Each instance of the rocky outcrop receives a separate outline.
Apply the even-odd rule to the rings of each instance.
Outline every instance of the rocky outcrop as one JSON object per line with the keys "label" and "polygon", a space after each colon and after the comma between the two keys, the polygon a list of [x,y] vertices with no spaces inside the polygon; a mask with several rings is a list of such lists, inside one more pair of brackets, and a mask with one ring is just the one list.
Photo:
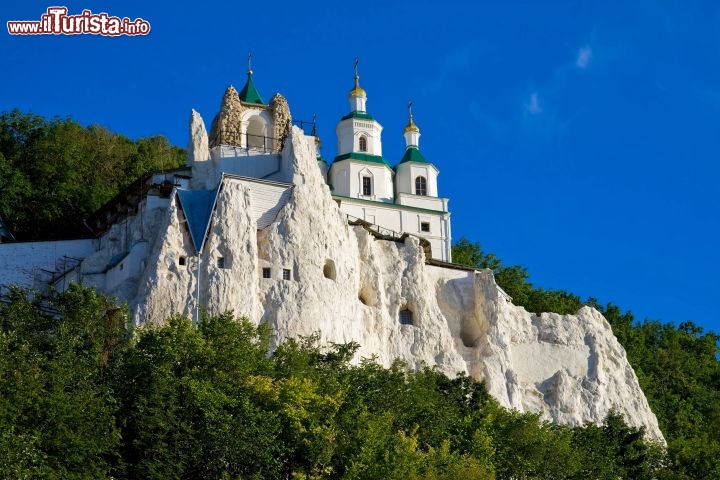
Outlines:
{"label": "rocky outcrop", "polygon": [[639,385],[637,377],[627,360],[626,353],[613,334],[610,325],[598,311],[584,306],[574,315],[543,313],[538,316],[512,304],[509,298],[497,285],[490,270],[475,272],[472,276],[435,269],[437,300],[457,337],[459,350],[465,359],[469,374],[485,382],[489,392],[504,406],[522,411],[538,412],[546,419],[569,425],[581,425],[587,422],[600,423],[613,408],[623,415],[630,425],[646,427],[649,437],[662,442],[663,438],[657,422]]}
{"label": "rocky outcrop", "polygon": [[292,118],[290,112],[288,103],[284,96],[278,93],[276,93],[272,98],[269,104],[273,120],[273,128],[272,137],[277,139],[279,145],[284,145],[285,142],[290,132],[290,129],[292,125]]}
{"label": "rocky outcrop", "polygon": [[[418,239],[411,236],[402,241],[378,240],[361,226],[351,227],[333,199],[316,162],[313,141],[293,126],[285,142],[281,158],[293,186],[289,199],[270,225],[259,231],[252,215],[256,200],[240,179],[225,176],[221,181],[202,254],[196,255],[180,203],[175,198],[158,228],[137,295],[131,302],[136,308],[138,322],[159,322],[173,312],[193,316],[197,301],[212,314],[230,309],[255,321],[268,323],[274,331],[276,344],[287,338],[319,333],[323,342],[359,342],[358,357],[373,357],[386,366],[398,357],[414,368],[432,366],[451,376],[464,372],[486,382],[489,392],[505,407],[540,413],[546,419],[573,425],[602,421],[613,407],[631,424],[646,427],[649,437],[662,441],[662,435],[625,354],[602,315],[586,306],[574,315],[532,314],[513,304],[496,284],[491,272],[428,265]],[[204,155],[202,135],[198,132],[198,141],[193,140],[193,159]]]}
{"label": "rocky outcrop", "polygon": [[226,90],[223,97],[220,110],[214,119],[212,123],[209,139],[209,148],[219,145],[241,146],[242,135],[241,128],[242,115],[245,109],[240,100],[237,92],[231,84]]}
{"label": "rocky outcrop", "polygon": [[213,177],[213,166],[209,149],[209,141],[208,136],[203,119],[198,112],[193,109],[191,113],[190,128],[190,139],[188,147],[189,162],[193,173],[191,182],[191,186],[195,189],[204,189],[209,188],[207,180]]}

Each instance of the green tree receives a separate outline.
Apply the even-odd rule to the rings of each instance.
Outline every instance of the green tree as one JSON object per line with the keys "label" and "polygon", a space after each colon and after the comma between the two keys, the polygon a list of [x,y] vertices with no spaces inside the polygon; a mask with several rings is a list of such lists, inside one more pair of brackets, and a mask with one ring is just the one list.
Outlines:
{"label": "green tree", "polygon": [[150,171],[175,168],[185,164],[185,151],[170,145],[164,137],[158,136],[133,141],[94,124],[86,128],[70,119],[55,118],[51,120],[14,110],[0,114],[0,215],[18,240],[29,240],[63,238],[90,234],[82,221],[139,176]]}

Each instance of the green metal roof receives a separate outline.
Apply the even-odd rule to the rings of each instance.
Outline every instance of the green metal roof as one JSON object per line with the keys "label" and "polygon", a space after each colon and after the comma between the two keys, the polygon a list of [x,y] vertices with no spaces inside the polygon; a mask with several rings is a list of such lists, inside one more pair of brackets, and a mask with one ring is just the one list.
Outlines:
{"label": "green metal roof", "polygon": [[361,161],[381,164],[386,166],[390,169],[390,165],[380,156],[367,154],[365,153],[352,152],[346,154],[340,155],[335,157],[334,162],[337,162],[350,159],[351,160]]}
{"label": "green metal roof", "polygon": [[238,95],[241,101],[248,103],[260,104],[265,105],[265,104],[253,82],[252,77],[252,73],[253,72],[249,71],[247,81],[245,85]]}
{"label": "green metal roof", "polygon": [[416,146],[409,146],[406,150],[400,162],[400,163],[411,162],[426,163],[430,163],[424,157]]}
{"label": "green metal roof", "polygon": [[376,119],[369,114],[365,112],[360,112],[354,111],[356,112],[351,112],[350,114],[346,115],[341,118],[341,121],[344,120],[351,118],[355,118],[374,121]]}

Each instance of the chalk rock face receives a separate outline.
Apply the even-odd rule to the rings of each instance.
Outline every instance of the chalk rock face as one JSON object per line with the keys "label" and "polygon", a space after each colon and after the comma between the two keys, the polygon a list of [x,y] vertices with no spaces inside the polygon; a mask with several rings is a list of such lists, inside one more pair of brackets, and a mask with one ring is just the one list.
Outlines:
{"label": "chalk rock face", "polygon": [[470,280],[452,278],[439,272],[437,295],[447,318],[461,320],[452,329],[459,332],[460,350],[467,363],[468,372],[477,379],[484,380],[490,393],[504,406],[522,411],[539,412],[543,418],[564,424],[579,425],[589,422],[601,423],[612,408],[622,414],[630,425],[646,427],[648,437],[664,442],[657,422],[638,383],[637,377],[629,364],[624,350],[613,334],[610,325],[599,312],[589,307],[583,307],[574,315],[561,315],[553,313],[532,314],[513,304],[497,285],[488,270],[474,275],[473,296],[469,294]]}
{"label": "chalk rock face", "polygon": [[203,119],[199,113],[193,109],[191,113],[190,130],[190,141],[188,146],[189,160],[193,172],[191,185],[195,188],[211,188],[202,180],[210,178],[213,167],[210,154],[208,136]]}
{"label": "chalk rock face", "polygon": [[491,272],[429,265],[417,237],[383,241],[361,226],[351,227],[333,199],[317,165],[314,146],[299,128],[291,128],[281,155],[286,181],[293,184],[289,198],[272,223],[259,231],[252,213],[256,200],[244,182],[227,175],[221,180],[204,247],[198,260],[180,203],[174,196],[165,218],[157,223],[158,229],[136,297],[132,301],[138,322],[160,322],[172,312],[192,317],[198,301],[211,315],[231,309],[255,322],[267,322],[274,330],[276,344],[286,339],[319,333],[322,342],[359,342],[358,358],[374,356],[384,366],[401,357],[411,367],[433,366],[451,376],[464,372],[486,382],[489,392],[505,407],[540,413],[546,419],[566,424],[601,423],[612,408],[624,415],[630,425],[645,426],[649,437],[663,442],[659,427],[626,357],[605,319],[595,310],[585,307],[575,315],[531,314],[513,304],[495,282]]}
{"label": "chalk rock face", "polygon": [[242,115],[245,109],[240,100],[237,92],[231,84],[226,90],[223,97],[220,110],[213,121],[209,141],[210,148],[219,145],[227,145],[242,146],[241,139],[242,138],[241,125]]}

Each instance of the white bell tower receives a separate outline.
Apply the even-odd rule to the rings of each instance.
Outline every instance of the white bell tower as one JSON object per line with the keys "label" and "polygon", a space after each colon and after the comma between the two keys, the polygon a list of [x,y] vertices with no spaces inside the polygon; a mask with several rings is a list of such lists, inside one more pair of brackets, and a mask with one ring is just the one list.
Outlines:
{"label": "white bell tower", "polygon": [[[419,144],[420,130],[414,122],[412,111],[412,102],[408,102],[408,123],[404,130],[406,145],[405,153],[396,168],[396,188],[398,197],[408,195],[418,197],[438,197],[437,178],[439,172],[435,166],[426,160],[419,150]],[[406,203],[413,203],[411,197],[405,199]]]}

